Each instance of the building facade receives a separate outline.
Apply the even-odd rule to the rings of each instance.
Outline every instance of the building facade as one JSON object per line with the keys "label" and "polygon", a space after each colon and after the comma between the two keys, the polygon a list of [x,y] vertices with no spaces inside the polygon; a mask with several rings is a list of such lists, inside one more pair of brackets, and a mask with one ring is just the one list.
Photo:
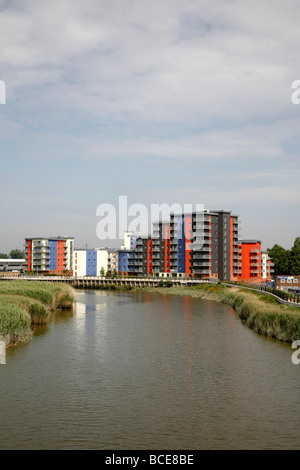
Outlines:
{"label": "building facade", "polygon": [[170,214],[169,220],[154,222],[151,237],[136,237],[134,250],[129,259],[128,273],[132,276],[158,276],[163,274],[167,277],[178,276],[188,278],[196,278],[200,279],[213,278],[223,280],[237,279],[239,274],[238,257],[239,250],[238,233],[238,216],[234,215],[229,211],[207,211],[201,212],[195,212],[187,214]]}
{"label": "building facade", "polygon": [[261,283],[262,279],[262,263],[261,242],[258,240],[242,240],[239,245],[241,256],[241,268],[238,276],[238,280],[243,281],[247,283]]}
{"label": "building facade", "polygon": [[73,255],[74,276],[100,276],[103,274],[108,274],[113,275],[117,268],[117,253],[115,249],[103,248],[98,248],[94,249],[75,249]]}
{"label": "building facade", "polygon": [[37,237],[33,238],[26,238],[25,242],[26,270],[38,274],[56,274],[60,275],[68,273],[72,274],[73,270],[73,261],[74,239],[73,237],[52,237],[48,238]]}
{"label": "building facade", "polygon": [[261,259],[261,268],[262,272],[261,273],[261,277],[263,282],[271,282],[274,271],[274,265],[272,261],[267,252],[262,252]]}
{"label": "building facade", "polygon": [[291,276],[280,275],[276,276],[276,288],[284,291],[298,293],[300,294],[300,276]]}

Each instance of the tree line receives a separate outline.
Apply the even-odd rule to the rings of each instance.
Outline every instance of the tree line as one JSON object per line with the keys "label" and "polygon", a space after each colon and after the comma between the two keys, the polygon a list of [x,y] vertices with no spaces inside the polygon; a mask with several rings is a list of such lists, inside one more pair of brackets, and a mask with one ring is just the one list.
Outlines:
{"label": "tree line", "polygon": [[24,252],[18,249],[12,249],[9,254],[0,253],[0,259],[25,259],[25,257]]}
{"label": "tree line", "polygon": [[300,237],[296,237],[294,244],[290,249],[286,249],[276,243],[272,248],[267,249],[268,254],[274,264],[274,275],[288,275],[295,276],[300,275]]}

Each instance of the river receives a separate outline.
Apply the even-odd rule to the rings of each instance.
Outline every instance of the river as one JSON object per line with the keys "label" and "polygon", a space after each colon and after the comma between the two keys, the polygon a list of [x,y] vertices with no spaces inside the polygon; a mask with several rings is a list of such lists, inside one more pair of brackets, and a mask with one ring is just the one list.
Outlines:
{"label": "river", "polygon": [[300,365],[292,364],[292,346],[268,339],[253,332],[244,325],[230,306],[188,297],[143,293],[83,290],[76,293],[76,303],[72,312],[58,312],[49,326],[37,327],[30,343],[7,350],[6,365],[0,365],[0,449],[107,449],[111,450],[232,449],[300,449]]}

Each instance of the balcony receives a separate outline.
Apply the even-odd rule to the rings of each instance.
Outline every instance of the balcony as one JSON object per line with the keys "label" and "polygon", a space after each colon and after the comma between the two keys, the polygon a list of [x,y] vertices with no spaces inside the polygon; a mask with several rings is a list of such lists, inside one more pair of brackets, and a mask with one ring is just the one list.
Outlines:
{"label": "balcony", "polygon": [[211,267],[211,263],[209,262],[202,262],[204,263],[198,262],[193,262],[193,267]]}
{"label": "balcony", "polygon": [[199,274],[210,274],[210,270],[206,268],[193,268],[194,273]]}
{"label": "balcony", "polygon": [[141,268],[136,268],[138,269],[134,269],[134,273],[143,273],[143,269]]}
{"label": "balcony", "polygon": [[203,253],[201,252],[206,253],[211,251],[211,248],[209,247],[199,247],[199,249],[197,248],[197,244],[196,246],[193,242],[192,249],[194,252]]}
{"label": "balcony", "polygon": [[210,255],[208,254],[202,254],[195,252],[194,252],[192,256],[192,259],[195,260],[210,260]]}

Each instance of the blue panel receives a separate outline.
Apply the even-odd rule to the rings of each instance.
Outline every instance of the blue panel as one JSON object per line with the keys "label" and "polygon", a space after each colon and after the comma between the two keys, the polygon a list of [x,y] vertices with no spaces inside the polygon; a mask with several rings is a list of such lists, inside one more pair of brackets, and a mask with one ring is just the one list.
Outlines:
{"label": "blue panel", "polygon": [[53,271],[57,270],[57,241],[55,240],[49,240],[49,270],[53,270]]}
{"label": "blue panel", "polygon": [[97,274],[97,252],[94,250],[87,250],[86,255],[86,275],[91,276],[96,276]]}
{"label": "blue panel", "polygon": [[129,252],[127,251],[123,251],[125,252],[119,252],[118,259],[118,271],[121,272],[128,272],[128,264]]}
{"label": "blue panel", "polygon": [[177,229],[178,236],[177,255],[177,272],[180,273],[184,273],[185,271],[185,243],[184,216],[183,216],[178,220]]}

